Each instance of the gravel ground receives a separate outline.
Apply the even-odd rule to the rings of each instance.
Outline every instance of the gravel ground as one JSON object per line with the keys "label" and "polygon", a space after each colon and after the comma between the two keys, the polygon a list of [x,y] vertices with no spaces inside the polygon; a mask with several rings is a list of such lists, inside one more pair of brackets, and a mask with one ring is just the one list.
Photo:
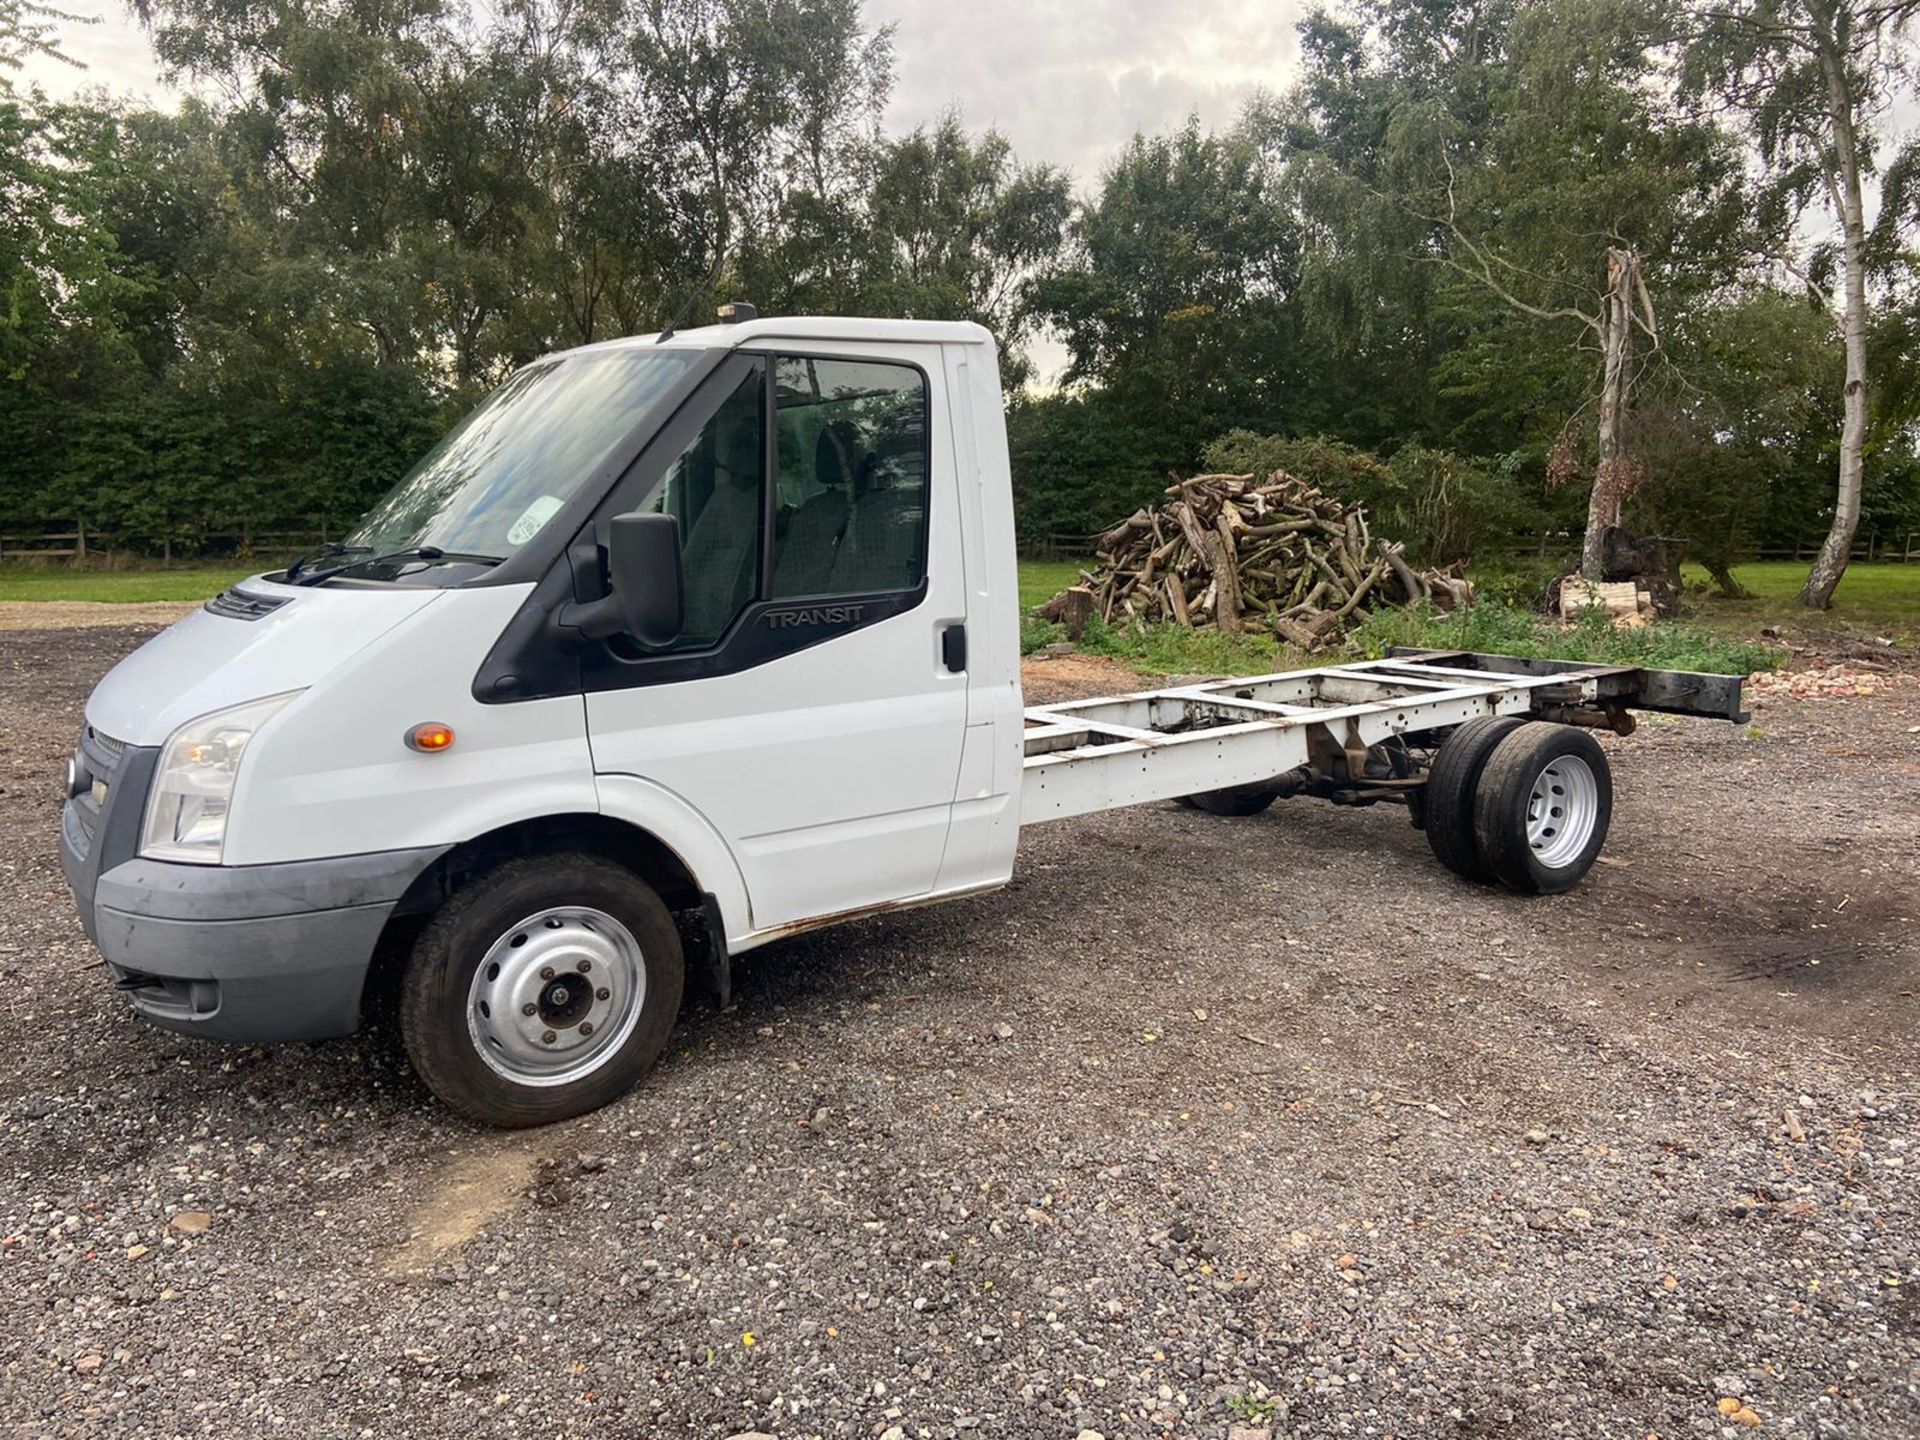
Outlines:
{"label": "gravel ground", "polygon": [[[146,632],[116,628],[0,634],[0,1165],[0,1428],[21,1436],[781,1436],[1225,1436],[1236,1423],[1286,1436],[1920,1435],[1920,858],[1920,684],[1847,700],[1761,699],[1753,729],[1656,720],[1613,749],[1619,798],[1608,859],[1574,895],[1540,902],[1468,888],[1439,870],[1402,814],[1290,802],[1241,822],[1160,805],[1029,831],[1014,886],[990,898],[865,922],[764,950],[742,962],[732,1010],[691,1009],[651,1083],[598,1115],[536,1133],[486,1134],[440,1113],[380,1038],[282,1050],[210,1047],[143,1027],[111,991],[71,912],[55,856],[55,777],[95,678]],[[1034,667],[1041,694],[1089,677]]]}
{"label": "gravel ground", "polygon": [[[199,607],[199,602],[144,602],[127,604],[83,601],[0,601],[0,631],[102,627],[126,631],[131,627],[163,627]],[[123,634],[121,644],[130,638]]]}

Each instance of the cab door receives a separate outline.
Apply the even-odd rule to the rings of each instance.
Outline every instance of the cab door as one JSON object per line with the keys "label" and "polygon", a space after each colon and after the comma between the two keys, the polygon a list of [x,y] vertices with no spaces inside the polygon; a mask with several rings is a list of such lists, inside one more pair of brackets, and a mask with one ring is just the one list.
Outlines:
{"label": "cab door", "polygon": [[[582,663],[590,742],[597,773],[640,776],[672,791],[704,815],[731,848],[747,887],[753,930],[927,895],[935,886],[951,822],[967,716],[964,632],[966,596],[952,458],[926,369],[889,354],[860,354],[735,354],[642,456],[602,514],[644,509],[674,514],[680,523],[686,625],[674,645],[649,651],[623,639],[595,649]],[[929,368],[939,374],[939,347],[927,347]]]}

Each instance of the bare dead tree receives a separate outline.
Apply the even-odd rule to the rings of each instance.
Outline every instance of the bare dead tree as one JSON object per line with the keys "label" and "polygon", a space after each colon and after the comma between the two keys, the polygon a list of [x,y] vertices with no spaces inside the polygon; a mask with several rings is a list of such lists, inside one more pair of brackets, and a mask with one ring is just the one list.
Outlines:
{"label": "bare dead tree", "polygon": [[1522,297],[1513,286],[1529,279],[1526,272],[1490,252],[1460,226],[1454,201],[1452,168],[1449,161],[1446,226],[1456,248],[1443,263],[1488,290],[1515,311],[1546,321],[1574,321],[1587,332],[1602,356],[1598,406],[1598,453],[1582,546],[1581,572],[1588,580],[1602,581],[1607,533],[1621,524],[1623,503],[1645,478],[1645,467],[1632,453],[1626,433],[1635,379],[1636,330],[1656,352],[1661,340],[1639,250],[1618,238],[1605,249],[1606,283],[1592,312],[1574,306],[1537,304]]}

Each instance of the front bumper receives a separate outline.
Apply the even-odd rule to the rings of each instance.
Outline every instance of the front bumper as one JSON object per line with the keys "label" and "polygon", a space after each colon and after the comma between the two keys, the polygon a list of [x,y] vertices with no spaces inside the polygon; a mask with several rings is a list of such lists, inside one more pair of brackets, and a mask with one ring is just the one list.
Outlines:
{"label": "front bumper", "polygon": [[173,920],[96,906],[96,943],[108,962],[116,984],[144,1017],[165,1029],[220,1040],[260,1043],[320,1040],[349,1034],[358,1028],[361,996],[373,951],[394,905],[390,903],[296,914],[218,921]]}
{"label": "front bumper", "polygon": [[179,864],[139,858],[133,851],[152,753],[128,749],[95,813],[69,800],[62,823],[62,862],[84,926],[137,1011],[165,1029],[215,1039],[260,1043],[325,1039],[350,1033],[359,1026],[361,994],[375,946],[399,899],[447,847],[432,847],[311,861],[236,867]]}

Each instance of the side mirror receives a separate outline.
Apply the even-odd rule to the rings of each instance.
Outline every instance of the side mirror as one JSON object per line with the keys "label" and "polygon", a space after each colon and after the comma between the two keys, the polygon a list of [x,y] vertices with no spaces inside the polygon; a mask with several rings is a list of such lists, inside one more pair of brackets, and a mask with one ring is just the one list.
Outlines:
{"label": "side mirror", "polygon": [[634,513],[613,517],[609,523],[609,576],[613,595],[626,632],[648,646],[665,646],[680,636],[685,621],[679,523],[676,517],[662,513]]}
{"label": "side mirror", "polygon": [[[610,593],[600,599],[566,604],[556,617],[559,625],[591,640],[607,639],[624,632],[648,646],[664,646],[680,636],[684,622],[683,586],[678,519],[668,514],[637,513],[615,516],[609,521],[608,562]],[[597,565],[592,546],[583,546],[576,564]]]}

